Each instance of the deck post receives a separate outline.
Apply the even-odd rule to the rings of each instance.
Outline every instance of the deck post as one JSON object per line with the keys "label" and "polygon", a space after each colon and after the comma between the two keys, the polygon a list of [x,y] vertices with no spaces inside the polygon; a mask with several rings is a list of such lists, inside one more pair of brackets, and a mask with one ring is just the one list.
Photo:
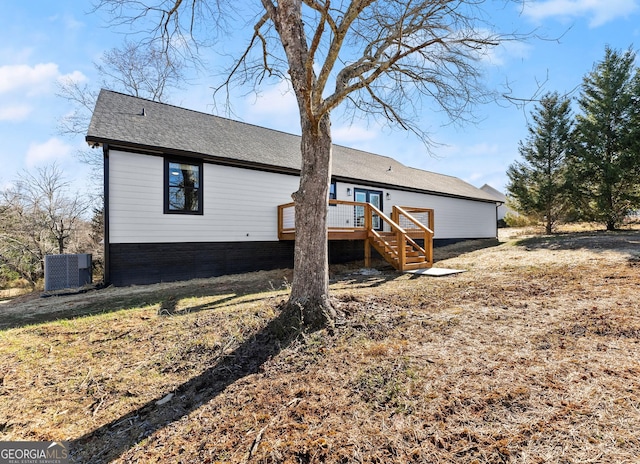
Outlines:
{"label": "deck post", "polygon": [[373,213],[371,208],[369,204],[367,202],[365,205],[365,221],[364,225],[366,232],[367,230],[367,235],[373,228],[373,219],[372,217]]}
{"label": "deck post", "polygon": [[368,269],[371,265],[371,244],[369,238],[364,239],[364,267]]}
{"label": "deck post", "polygon": [[431,265],[433,265],[433,235],[429,232],[425,231],[424,236],[424,247],[426,254],[425,258],[427,262]]}
{"label": "deck post", "polygon": [[398,249],[399,267],[399,271],[404,271],[406,267],[406,248],[405,237],[399,230],[396,234],[396,241]]}
{"label": "deck post", "polygon": [[284,206],[285,205],[278,205],[277,210],[278,232],[278,238],[279,240],[283,240],[283,226],[284,220],[283,221],[284,212],[283,214]]}

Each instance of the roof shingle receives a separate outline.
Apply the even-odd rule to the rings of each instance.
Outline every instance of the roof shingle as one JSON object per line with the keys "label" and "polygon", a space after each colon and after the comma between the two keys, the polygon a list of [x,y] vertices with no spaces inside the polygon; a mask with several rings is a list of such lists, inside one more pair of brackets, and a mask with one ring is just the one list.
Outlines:
{"label": "roof shingle", "polygon": [[[299,171],[301,163],[299,136],[227,119],[212,115],[135,97],[103,89],[99,95],[86,138],[89,143],[107,143],[167,153],[196,155],[221,161],[266,167],[287,172]],[[496,201],[491,195],[457,178],[405,166],[392,158],[342,146],[334,145],[332,175],[337,178],[359,181],[364,184],[385,185],[407,190],[488,201]]]}

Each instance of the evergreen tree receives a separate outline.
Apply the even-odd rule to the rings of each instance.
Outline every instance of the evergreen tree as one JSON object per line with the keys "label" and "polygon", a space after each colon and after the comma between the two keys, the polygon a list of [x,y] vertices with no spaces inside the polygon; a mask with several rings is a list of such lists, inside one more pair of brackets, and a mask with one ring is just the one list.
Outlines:
{"label": "evergreen tree", "polygon": [[534,123],[528,125],[528,138],[519,144],[519,152],[524,161],[516,162],[509,167],[507,173],[509,180],[507,187],[516,210],[525,215],[544,221],[547,235],[552,233],[554,226],[564,218],[567,208],[565,185],[566,175],[566,157],[571,146],[572,119],[569,100],[560,98],[557,93],[549,93],[544,96],[531,114]]}
{"label": "evergreen tree", "polygon": [[630,49],[622,53],[606,47],[604,60],[595,64],[593,70],[584,77],[581,96],[578,101],[582,113],[577,116],[576,129],[576,149],[571,159],[571,178],[581,206],[584,218],[604,223],[608,230],[615,230],[631,210],[640,206],[639,176],[640,172],[640,145],[638,141],[640,117],[638,108],[640,93],[640,75],[638,69],[634,69],[635,53]]}

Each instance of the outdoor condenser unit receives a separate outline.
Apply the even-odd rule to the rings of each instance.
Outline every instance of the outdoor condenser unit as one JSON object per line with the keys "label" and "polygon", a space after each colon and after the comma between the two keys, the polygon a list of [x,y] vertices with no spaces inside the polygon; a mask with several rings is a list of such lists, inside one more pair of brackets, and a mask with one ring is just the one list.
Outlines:
{"label": "outdoor condenser unit", "polygon": [[52,291],[64,289],[77,289],[92,282],[92,254],[64,254],[60,255],[45,255],[45,291]]}

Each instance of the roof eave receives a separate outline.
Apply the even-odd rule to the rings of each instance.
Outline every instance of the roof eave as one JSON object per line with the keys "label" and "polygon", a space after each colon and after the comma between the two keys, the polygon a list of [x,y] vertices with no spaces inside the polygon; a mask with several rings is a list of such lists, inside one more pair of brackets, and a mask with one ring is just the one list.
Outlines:
{"label": "roof eave", "polygon": [[[129,151],[134,151],[159,156],[163,155],[174,156],[180,156],[200,159],[222,165],[290,175],[300,175],[300,170],[291,168],[228,158],[176,149],[151,146],[118,140],[98,137],[87,135],[85,139],[90,146],[95,147],[106,144],[113,148],[119,148]],[[441,197],[461,199],[496,204],[497,200],[486,199],[470,196],[460,195],[428,189],[422,189],[400,185],[374,181],[370,179],[360,179],[346,176],[334,175],[333,179],[343,182],[349,182],[365,184],[380,188],[386,188],[415,193],[428,194]]]}
{"label": "roof eave", "polygon": [[193,152],[171,148],[158,147],[139,144],[112,139],[101,138],[87,135],[86,140],[89,145],[94,146],[105,144],[109,145],[110,149],[121,149],[126,151],[137,152],[159,156],[168,156],[185,157],[199,159],[217,164],[226,166],[239,167],[256,170],[292,175],[299,175],[301,170],[286,167],[229,158],[227,157],[217,157],[213,155]]}
{"label": "roof eave", "polygon": [[373,181],[369,179],[367,180],[348,177],[346,176],[335,175],[331,177],[337,181],[346,182],[351,182],[369,185],[380,188],[389,188],[397,190],[415,193],[428,194],[436,196],[485,202],[488,203],[496,203],[495,200],[488,199],[470,196],[460,195],[428,189],[422,189],[406,186]]}

